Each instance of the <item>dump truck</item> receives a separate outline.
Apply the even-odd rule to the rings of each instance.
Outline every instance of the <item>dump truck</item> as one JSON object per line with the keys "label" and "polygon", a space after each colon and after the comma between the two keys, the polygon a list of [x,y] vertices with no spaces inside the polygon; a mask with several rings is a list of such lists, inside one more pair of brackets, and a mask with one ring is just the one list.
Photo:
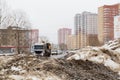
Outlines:
{"label": "dump truck", "polygon": [[44,56],[45,57],[50,57],[51,53],[51,44],[49,43],[37,43],[33,45],[32,44],[31,52],[36,55]]}

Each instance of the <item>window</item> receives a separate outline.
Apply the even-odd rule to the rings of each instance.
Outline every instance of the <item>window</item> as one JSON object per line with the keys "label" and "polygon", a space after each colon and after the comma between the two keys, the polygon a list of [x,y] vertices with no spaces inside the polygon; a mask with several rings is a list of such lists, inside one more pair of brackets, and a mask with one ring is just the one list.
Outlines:
{"label": "window", "polygon": [[45,47],[42,45],[36,45],[35,44],[34,49],[43,49]]}

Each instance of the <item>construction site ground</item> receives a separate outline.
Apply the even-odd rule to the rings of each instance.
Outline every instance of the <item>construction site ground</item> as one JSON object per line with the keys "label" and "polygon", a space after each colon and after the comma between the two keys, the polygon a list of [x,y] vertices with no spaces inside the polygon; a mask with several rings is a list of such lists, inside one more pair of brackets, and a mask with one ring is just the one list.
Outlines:
{"label": "construction site ground", "polygon": [[20,55],[15,54],[17,55],[5,56],[0,56],[0,80],[119,80],[119,75],[115,72],[111,71],[110,69],[106,67],[102,64],[99,64],[88,61],[76,60],[66,60],[65,58],[59,59],[54,58],[50,57],[40,57],[29,54],[18,54]]}

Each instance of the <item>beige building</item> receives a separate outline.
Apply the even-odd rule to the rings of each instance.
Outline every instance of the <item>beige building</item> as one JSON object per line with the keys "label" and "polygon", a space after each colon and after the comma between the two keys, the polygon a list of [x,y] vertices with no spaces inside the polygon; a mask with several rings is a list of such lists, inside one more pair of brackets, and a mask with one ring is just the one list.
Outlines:
{"label": "beige building", "polygon": [[120,39],[120,15],[116,16],[114,18],[114,39]]}
{"label": "beige building", "polygon": [[76,40],[76,49],[80,49],[81,47],[81,34],[80,33],[76,35],[75,34]]}
{"label": "beige building", "polygon": [[10,46],[8,47],[12,47],[16,49],[17,50],[18,49],[22,51],[25,51],[29,49],[30,48],[31,40],[31,36],[28,36],[31,34],[31,30],[25,30],[15,27],[9,27],[6,29],[0,29],[0,47],[5,47],[3,48]]}
{"label": "beige building", "polygon": [[67,40],[67,49],[70,50],[76,49],[76,35],[68,35],[67,38],[66,42]]}
{"label": "beige building", "polygon": [[[82,40],[84,39],[81,39],[81,34],[77,35],[68,35],[67,40],[67,46],[68,50],[71,50],[78,49],[82,48],[82,43],[80,42],[84,42]],[[99,46],[99,43],[97,34],[95,35],[96,34],[92,35],[94,34],[90,35],[92,34],[88,35],[87,36],[87,41],[86,46]],[[83,36],[84,36],[84,35],[83,34]]]}
{"label": "beige building", "polygon": [[99,46],[99,44],[98,35],[96,34],[97,35],[93,34],[89,34],[88,36],[87,34],[87,46]]}
{"label": "beige building", "polygon": [[[71,50],[74,49],[78,49],[83,48],[81,41],[82,43],[83,41],[83,39],[81,39],[81,36],[85,36],[80,34],[79,34],[77,35],[68,35],[67,37],[67,41],[66,39],[67,43],[67,49]],[[99,44],[98,40],[97,35],[87,35],[87,39],[86,43],[87,41],[86,46],[98,46],[99,45],[98,42]]]}
{"label": "beige building", "polygon": [[110,40],[113,40],[114,38],[114,16],[118,15],[119,13],[120,15],[120,4],[115,4],[113,5],[105,5],[98,8],[98,37],[100,44],[104,44],[106,42]]}

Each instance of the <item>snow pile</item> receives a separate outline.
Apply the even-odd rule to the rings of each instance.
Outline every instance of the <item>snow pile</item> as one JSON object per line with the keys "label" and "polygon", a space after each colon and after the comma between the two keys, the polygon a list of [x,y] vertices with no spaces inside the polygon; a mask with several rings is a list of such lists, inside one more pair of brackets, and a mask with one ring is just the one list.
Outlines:
{"label": "snow pile", "polygon": [[110,41],[101,47],[104,47],[102,48],[113,50],[120,49],[120,40],[119,39],[115,39],[117,40]]}
{"label": "snow pile", "polygon": [[25,75],[20,76],[22,75],[10,75],[9,78],[15,80],[62,80],[57,77],[53,75],[54,76],[45,77],[41,77],[37,76],[39,77],[30,75],[24,76]]}
{"label": "snow pile", "polygon": [[68,59],[67,57],[67,60],[82,60],[87,61],[85,60],[91,61],[95,63],[99,63],[103,64],[111,69],[116,72],[120,72],[120,40],[113,40],[115,41],[110,41],[101,47],[88,47],[76,52],[76,54],[72,56],[71,55]]}
{"label": "snow pile", "polygon": [[[101,64],[97,64],[89,61],[77,60],[79,61],[75,60],[70,61],[65,59],[55,59],[51,57],[51,58],[42,57],[38,57],[31,55],[16,55],[11,56],[0,56],[0,59],[3,59],[1,62],[5,60],[6,58],[6,60],[6,62],[0,65],[0,80],[118,80],[118,76],[119,77],[117,73],[112,71]],[[82,56],[82,58],[84,57],[86,56]]]}

